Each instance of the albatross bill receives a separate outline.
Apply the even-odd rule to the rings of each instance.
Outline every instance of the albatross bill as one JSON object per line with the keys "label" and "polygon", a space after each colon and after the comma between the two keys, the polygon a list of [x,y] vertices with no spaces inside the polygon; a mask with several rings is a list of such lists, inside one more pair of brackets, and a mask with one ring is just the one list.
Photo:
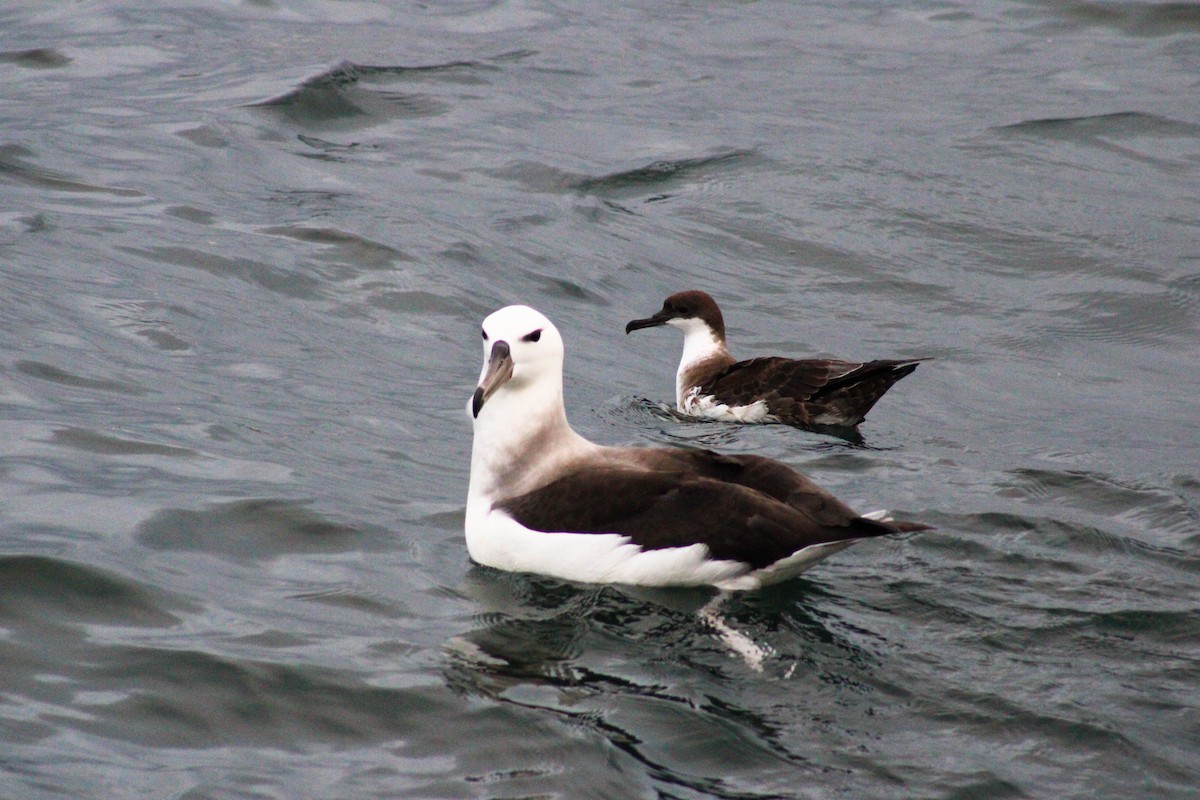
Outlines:
{"label": "albatross bill", "polygon": [[892,521],[882,513],[861,516],[804,476],[780,462],[753,455],[724,455],[702,449],[603,447],[575,433],[567,421],[562,392],[563,342],[557,329],[544,315],[526,306],[509,306],[490,315],[483,324],[484,363],[470,405],[474,436],[465,528],[468,549],[475,562],[505,570],[539,573],[582,582],[666,586],[711,585],[724,589],[749,589],[789,578],[820,560],[865,538],[928,528],[922,524]]}

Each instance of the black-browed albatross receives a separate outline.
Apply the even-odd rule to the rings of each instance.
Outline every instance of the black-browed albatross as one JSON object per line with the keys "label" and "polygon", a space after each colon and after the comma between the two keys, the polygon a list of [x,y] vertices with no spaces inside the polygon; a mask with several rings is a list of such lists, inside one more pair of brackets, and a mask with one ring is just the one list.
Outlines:
{"label": "black-browed albatross", "polygon": [[681,414],[735,422],[779,422],[799,427],[852,427],[861,423],[870,409],[897,381],[911,373],[922,359],[876,360],[864,363],[825,359],[794,359],[779,357],[760,357],[736,362],[727,348],[723,317],[715,300],[703,291],[694,290],[675,293],[664,301],[662,309],[651,317],[629,321],[625,332],[668,324],[684,331],[684,347],[676,378],[677,409]]}
{"label": "black-browed albatross", "polygon": [[712,585],[724,590],[750,589],[787,579],[860,539],[929,528],[923,524],[893,521],[883,511],[861,516],[794,469],[765,457],[676,448],[605,447],[589,441],[570,428],[563,403],[563,342],[556,327],[539,311],[520,305],[502,308],[483,320],[484,366],[468,408],[475,422],[465,529],[468,551],[475,562],[508,571],[538,573],[580,582],[670,586]]}

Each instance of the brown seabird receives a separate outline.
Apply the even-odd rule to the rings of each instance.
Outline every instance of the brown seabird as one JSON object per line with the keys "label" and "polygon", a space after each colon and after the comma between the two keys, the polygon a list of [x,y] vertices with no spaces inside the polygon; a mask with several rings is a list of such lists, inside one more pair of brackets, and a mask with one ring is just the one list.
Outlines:
{"label": "brown seabird", "polygon": [[893,521],[883,511],[861,516],[786,464],[755,455],[725,455],[698,449],[607,447],[590,442],[569,427],[563,401],[563,342],[557,329],[544,315],[526,306],[508,306],[486,317],[482,326],[484,365],[469,407],[475,429],[465,525],[467,548],[475,562],[504,570],[545,574],[572,581],[667,586],[712,585],[725,590],[750,589],[789,578],[820,560],[860,540],[893,533],[928,529],[924,524]]}
{"label": "brown seabird", "polygon": [[860,424],[869,410],[897,381],[911,373],[922,359],[883,359],[864,363],[825,359],[792,359],[780,357],[760,357],[736,362],[728,350],[722,313],[713,298],[701,290],[679,292],[666,298],[660,311],[649,318],[634,320],[626,324],[626,334],[638,329],[666,325],[681,329],[685,336],[683,353],[676,376],[677,409],[681,414],[728,421],[755,423],[779,422],[799,427],[851,427]]}

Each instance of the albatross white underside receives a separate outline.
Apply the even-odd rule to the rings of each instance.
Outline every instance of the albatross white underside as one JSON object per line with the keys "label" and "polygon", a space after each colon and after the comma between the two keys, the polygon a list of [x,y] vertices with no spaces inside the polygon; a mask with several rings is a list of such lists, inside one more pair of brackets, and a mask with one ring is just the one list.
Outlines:
{"label": "albatross white underside", "polygon": [[611,583],[650,586],[711,586],[728,591],[749,590],[790,579],[827,557],[847,548],[859,540],[851,540],[811,545],[765,568],[753,570],[745,562],[712,559],[708,546],[701,543],[681,547],[646,550],[619,534],[544,532],[526,528],[502,510],[491,510],[486,502],[469,502],[466,523],[467,550],[477,563],[507,571],[535,573],[587,583]]}

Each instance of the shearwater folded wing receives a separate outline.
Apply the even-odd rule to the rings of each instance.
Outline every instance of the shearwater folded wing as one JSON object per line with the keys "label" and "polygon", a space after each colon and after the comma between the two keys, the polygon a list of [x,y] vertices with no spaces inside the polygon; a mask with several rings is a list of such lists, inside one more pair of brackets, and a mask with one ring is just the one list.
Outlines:
{"label": "shearwater folded wing", "polygon": [[862,422],[870,408],[898,381],[913,371],[922,359],[899,359],[852,362],[821,358],[807,359],[761,357],[737,362],[728,350],[723,316],[715,300],[705,292],[693,290],[673,294],[664,301],[662,310],[648,318],[633,320],[626,325],[626,332],[663,325],[677,327],[684,335],[684,347],[676,375],[676,403],[679,411],[688,415],[740,422],[781,422],[797,426],[855,426]]}
{"label": "shearwater folded wing", "polygon": [[870,409],[895,383],[915,370],[918,363],[926,359],[882,359],[864,363],[827,359],[792,359],[780,357],[759,357],[738,362],[694,379],[693,390],[702,397],[710,395],[723,404],[734,407],[750,405],[760,400],[766,403],[768,413],[789,424],[830,424],[853,425],[860,423]]}

